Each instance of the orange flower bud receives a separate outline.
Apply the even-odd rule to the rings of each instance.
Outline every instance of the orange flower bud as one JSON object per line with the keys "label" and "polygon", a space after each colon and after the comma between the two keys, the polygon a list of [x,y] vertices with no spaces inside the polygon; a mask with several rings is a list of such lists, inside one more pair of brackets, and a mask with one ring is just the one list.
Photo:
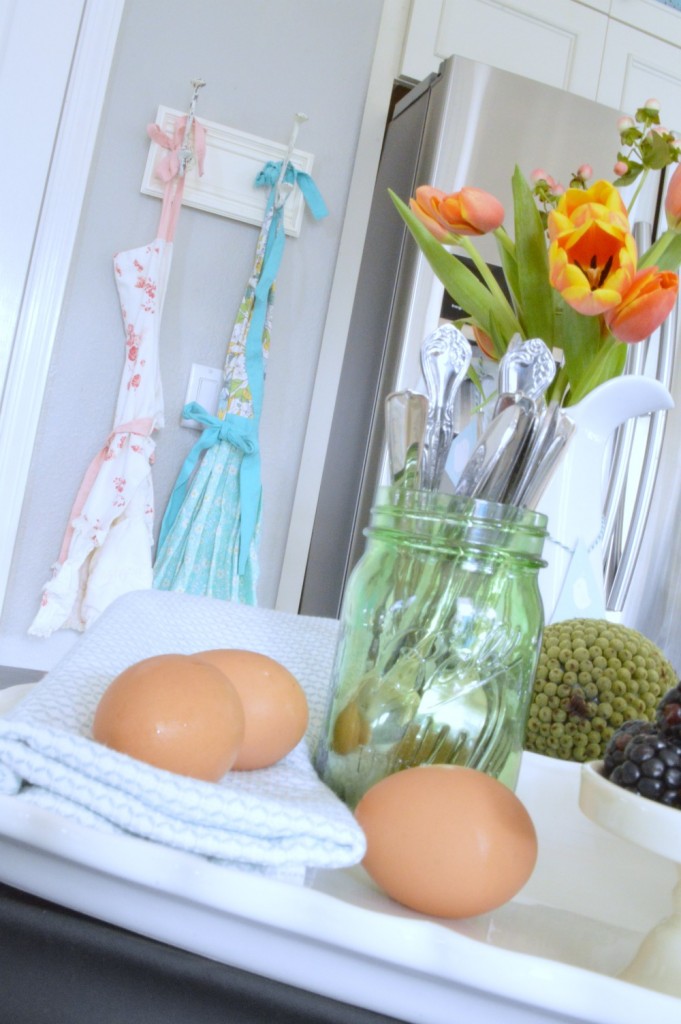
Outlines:
{"label": "orange flower bud", "polygon": [[493,361],[498,361],[492,340],[486,332],[476,324],[472,324],[472,329],[476,343],[483,354]]}
{"label": "orange flower bud", "polygon": [[416,198],[411,198],[409,204],[412,211],[427,228],[436,239],[445,244],[449,243],[453,244],[455,239],[450,229],[442,224],[439,214],[440,201],[447,195],[442,191],[429,186],[420,186],[416,192]]}
{"label": "orange flower bud", "polygon": [[502,224],[504,217],[504,210],[502,205],[494,196],[480,189],[465,187],[456,193],[446,194],[440,190],[427,186],[421,186],[416,191],[416,197],[410,201],[411,209],[440,241],[447,242],[457,235],[482,235],[494,230]]}
{"label": "orange flower bud", "polygon": [[670,229],[676,231],[681,229],[681,164],[678,164],[670,180],[665,199],[665,211],[668,225]]}
{"label": "orange flower bud", "polygon": [[678,274],[668,271],[659,271],[657,267],[651,267],[638,272],[619,305],[605,314],[604,320],[612,334],[620,341],[633,343],[645,340],[663,323],[675,304],[678,292]]}
{"label": "orange flower bud", "polygon": [[493,195],[480,189],[465,187],[458,192],[446,196],[440,207],[441,216],[455,233],[465,235],[482,235],[497,229],[504,221],[504,207]]}

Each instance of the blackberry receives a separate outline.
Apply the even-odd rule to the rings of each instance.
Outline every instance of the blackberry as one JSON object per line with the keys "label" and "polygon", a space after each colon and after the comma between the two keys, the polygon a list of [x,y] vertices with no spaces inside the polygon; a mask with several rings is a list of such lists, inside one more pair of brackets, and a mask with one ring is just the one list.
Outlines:
{"label": "blackberry", "polygon": [[664,734],[652,723],[634,722],[617,731],[620,735],[613,734],[606,748],[604,759],[604,775],[618,786],[652,800],[676,808],[681,807],[681,740]]}
{"label": "blackberry", "polygon": [[625,760],[627,747],[634,736],[642,735],[655,735],[658,731],[657,726],[652,722],[645,720],[633,720],[623,723],[612,735],[605,748],[603,762],[603,774],[609,779],[613,770]]}
{"label": "blackberry", "polygon": [[681,686],[677,685],[667,692],[659,703],[656,716],[656,723],[661,731],[665,734],[677,737],[681,740]]}

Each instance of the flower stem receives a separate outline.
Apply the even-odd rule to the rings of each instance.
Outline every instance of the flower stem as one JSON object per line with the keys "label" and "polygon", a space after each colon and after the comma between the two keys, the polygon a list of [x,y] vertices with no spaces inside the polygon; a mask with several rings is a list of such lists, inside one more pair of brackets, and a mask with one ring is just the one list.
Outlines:
{"label": "flower stem", "polygon": [[[494,297],[505,306],[512,317],[516,319],[515,311],[511,307],[505,294],[491,271],[489,266],[467,236],[457,235],[457,243],[466,253],[473,263],[487,287]],[[520,325],[517,324],[518,332],[520,334]]]}
{"label": "flower stem", "polygon": [[500,246],[500,247],[504,249],[508,255],[515,259],[515,245],[514,243],[503,226],[501,226],[492,232]]}
{"label": "flower stem", "polygon": [[679,233],[668,228],[658,238],[638,262],[638,269],[642,269],[650,266],[657,265]]}
{"label": "flower stem", "polygon": [[641,191],[649,173],[649,168],[646,168],[641,175],[633,195],[627,207],[627,214],[630,215],[637,199]]}

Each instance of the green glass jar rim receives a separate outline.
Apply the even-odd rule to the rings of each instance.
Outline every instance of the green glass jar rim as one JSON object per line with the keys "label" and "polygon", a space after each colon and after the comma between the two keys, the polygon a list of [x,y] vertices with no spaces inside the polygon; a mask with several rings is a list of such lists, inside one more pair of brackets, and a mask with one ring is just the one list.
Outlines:
{"label": "green glass jar rim", "polygon": [[370,525],[365,532],[368,537],[384,535],[395,541],[437,551],[460,550],[465,547],[526,560],[542,565],[541,555],[547,534],[548,518],[542,513],[514,506],[461,496],[418,490],[405,490],[395,486],[379,488],[376,502],[372,509]]}

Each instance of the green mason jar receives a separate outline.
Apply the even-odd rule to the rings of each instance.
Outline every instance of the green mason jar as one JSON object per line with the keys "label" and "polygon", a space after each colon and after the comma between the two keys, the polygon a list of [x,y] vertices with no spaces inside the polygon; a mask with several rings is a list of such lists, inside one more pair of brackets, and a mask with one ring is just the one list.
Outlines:
{"label": "green mason jar", "polygon": [[537,581],[547,522],[545,515],[516,507],[430,492],[382,488],[372,514],[365,553],[349,578],[344,599],[326,728],[314,758],[319,776],[353,809],[366,790],[387,775],[411,766],[436,763],[464,765],[487,772],[513,789],[516,785],[543,624],[543,610]]}

